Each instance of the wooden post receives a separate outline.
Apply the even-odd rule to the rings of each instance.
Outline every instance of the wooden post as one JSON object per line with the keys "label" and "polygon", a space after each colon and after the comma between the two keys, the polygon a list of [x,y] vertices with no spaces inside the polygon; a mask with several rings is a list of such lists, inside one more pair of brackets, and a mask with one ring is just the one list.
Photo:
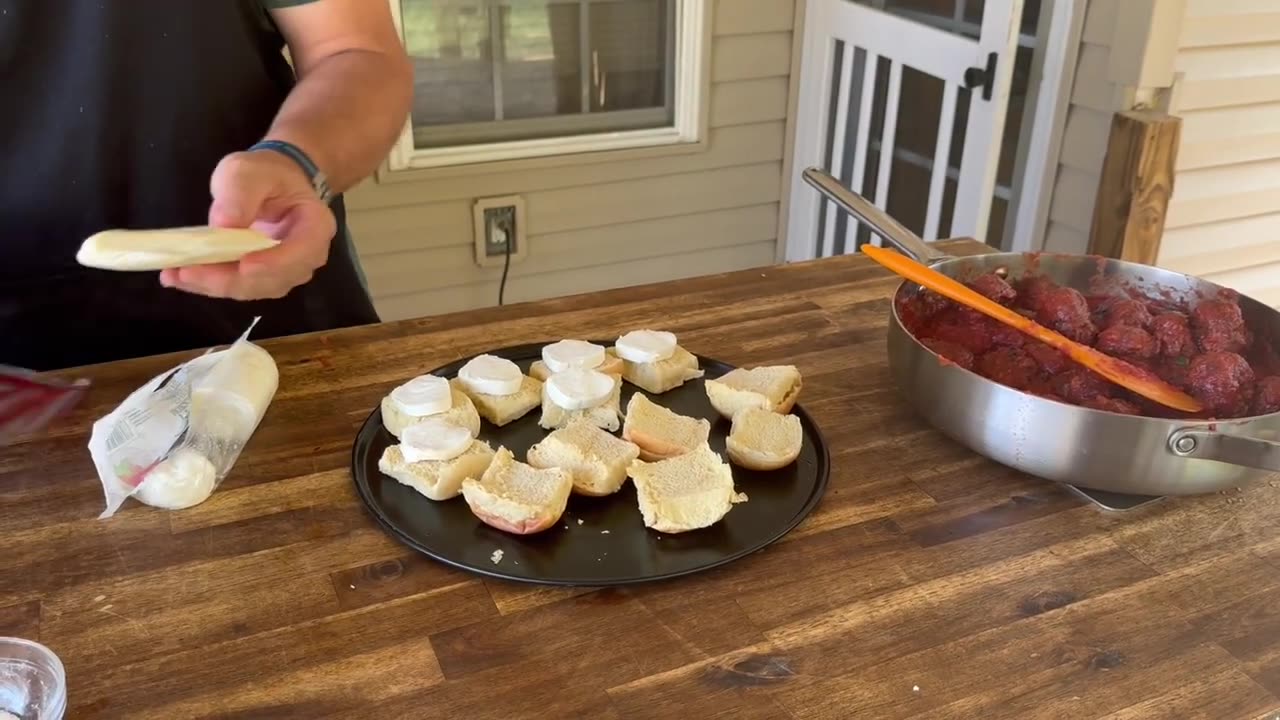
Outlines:
{"label": "wooden post", "polygon": [[1114,115],[1095,206],[1089,248],[1091,254],[1146,264],[1156,264],[1170,198],[1174,188],[1175,164],[1181,129],[1181,119],[1161,112],[1136,110],[1120,112]]}

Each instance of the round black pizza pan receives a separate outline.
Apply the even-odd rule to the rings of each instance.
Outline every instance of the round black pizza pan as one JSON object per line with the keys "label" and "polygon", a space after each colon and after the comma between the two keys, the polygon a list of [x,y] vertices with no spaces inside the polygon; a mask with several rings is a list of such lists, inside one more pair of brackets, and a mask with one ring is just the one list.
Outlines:
{"label": "round black pizza pan", "polygon": [[[471,512],[461,495],[445,502],[435,502],[379,472],[377,465],[383,450],[396,440],[383,426],[379,409],[375,409],[359,431],[353,448],[352,471],[357,492],[377,522],[401,542],[443,563],[490,577],[534,584],[603,587],[662,580],[719,567],[768,546],[798,525],[817,505],[829,481],[829,451],[814,420],[798,404],[792,412],[801,419],[805,439],[798,461],[783,469],[759,473],[732,465],[736,488],[750,497],[747,503],[736,504],[719,523],[704,529],[678,534],[660,533],[644,527],[632,482],[616,494],[599,499],[573,494],[559,523],[544,532],[526,536],[511,535],[482,524]],[[702,378],[650,399],[678,413],[711,420],[710,446],[722,455],[730,423],[720,418],[706,397]],[[505,446],[523,461],[526,451],[548,433],[538,426],[538,408],[502,429],[483,421],[479,437],[495,448]],[[508,358],[526,370],[540,355],[544,342],[489,351],[493,355]],[[698,356],[707,377],[716,378],[734,368],[726,363]],[[465,358],[430,372],[451,379],[470,358]],[[624,382],[622,407],[638,388]]]}

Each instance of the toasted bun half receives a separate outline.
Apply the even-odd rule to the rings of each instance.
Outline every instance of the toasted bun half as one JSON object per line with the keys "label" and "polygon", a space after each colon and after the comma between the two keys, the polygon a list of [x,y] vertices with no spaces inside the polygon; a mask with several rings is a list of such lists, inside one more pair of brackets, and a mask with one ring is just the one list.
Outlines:
{"label": "toasted bun half", "polygon": [[573,475],[573,491],[579,494],[591,496],[604,496],[617,492],[626,481],[628,465],[639,457],[639,448],[632,443],[616,437],[587,421],[577,420],[565,427],[554,431],[527,451],[527,461],[532,467],[545,468],[559,467],[568,471]]}
{"label": "toasted bun half", "polygon": [[[611,346],[605,350],[606,357],[604,363],[594,369],[600,372],[621,377],[623,373],[624,365],[622,359],[617,356],[614,350]],[[532,363],[528,375],[544,383],[552,374],[545,362],[539,359]]]}
{"label": "toasted bun half", "polygon": [[641,392],[635,392],[629,400],[621,436],[639,447],[641,460],[657,460],[679,456],[707,442],[710,434],[710,422],[706,419],[683,416],[653,402]]}
{"label": "toasted bun half", "polygon": [[650,463],[639,460],[632,462],[628,471],[636,487],[639,508],[646,526],[663,533],[680,533],[710,526],[720,521],[736,503],[747,502],[747,495],[736,492],[731,468],[704,442],[698,447],[678,457]]}
{"label": "toasted bun half", "polygon": [[519,391],[510,395],[493,395],[471,392],[456,378],[450,380],[451,386],[463,392],[470,398],[481,417],[495,426],[504,426],[522,417],[541,404],[542,382],[525,374]]}
{"label": "toasted bun half", "polygon": [[500,447],[495,454],[493,461],[479,480],[467,479],[462,484],[463,497],[475,516],[486,524],[502,531],[522,535],[540,532],[552,526],[562,516],[573,486],[572,476],[569,471],[559,468],[539,469],[517,461],[508,449]]}
{"label": "toasted bun half", "polygon": [[718,378],[705,381],[705,388],[709,401],[721,416],[730,420],[740,411],[747,408],[758,408],[784,414],[791,412],[802,389],[802,377],[796,366],[766,366],[749,369],[737,368]]}
{"label": "toasted bun half", "polygon": [[746,408],[734,416],[730,432],[726,440],[726,452],[733,463],[747,469],[762,471],[776,470],[791,464],[798,458],[803,445],[803,430],[799,417],[789,414],[785,415],[759,408]]}
{"label": "toasted bun half", "polygon": [[553,430],[563,428],[577,421],[584,421],[613,433],[619,429],[621,412],[620,401],[622,379],[614,374],[615,384],[609,399],[600,405],[588,409],[568,410],[557,405],[547,392],[545,382],[542,387],[541,415],[538,424],[544,429]]}
{"label": "toasted bun half", "polygon": [[686,382],[703,376],[704,372],[700,367],[697,357],[681,347],[677,347],[674,354],[665,360],[649,363],[638,363],[623,361],[623,376],[627,381],[651,394],[661,394],[680,386]]}
{"label": "toasted bun half", "polygon": [[[473,437],[477,436],[481,428],[480,416],[470,398],[456,385],[451,383],[452,408],[435,416],[469,430]],[[388,395],[383,397],[381,404],[381,413],[384,426],[393,436],[399,438],[405,428],[425,418],[404,413]]]}
{"label": "toasted bun half", "polygon": [[446,461],[426,461],[410,463],[405,460],[399,445],[392,445],[386,448],[379,460],[378,467],[382,473],[411,488],[432,500],[442,501],[457,497],[465,480],[480,478],[493,460],[494,452],[484,441],[473,440],[471,446],[459,456]]}

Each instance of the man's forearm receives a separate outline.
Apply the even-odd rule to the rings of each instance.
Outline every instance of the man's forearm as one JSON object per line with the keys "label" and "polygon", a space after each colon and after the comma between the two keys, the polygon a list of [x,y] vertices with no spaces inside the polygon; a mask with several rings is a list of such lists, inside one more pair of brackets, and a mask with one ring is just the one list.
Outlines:
{"label": "man's forearm", "polygon": [[401,132],[412,103],[412,68],[404,57],[363,50],[351,50],[326,57],[304,73],[277,115],[267,137],[293,143],[305,151],[327,176],[330,187],[336,192],[344,191],[373,173],[386,156]]}

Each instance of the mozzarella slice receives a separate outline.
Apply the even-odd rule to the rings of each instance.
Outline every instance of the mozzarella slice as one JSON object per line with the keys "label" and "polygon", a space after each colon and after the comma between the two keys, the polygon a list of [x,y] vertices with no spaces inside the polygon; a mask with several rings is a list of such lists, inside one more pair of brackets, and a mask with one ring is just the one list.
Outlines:
{"label": "mozzarella slice", "polygon": [[121,229],[102,231],[85,239],[75,257],[82,266],[114,271],[143,271],[235,261],[250,253],[275,247],[279,242],[255,230],[199,226],[166,229],[132,230]]}
{"label": "mozzarella slice", "polygon": [[523,382],[523,373],[513,361],[486,354],[473,358],[459,370],[458,379],[471,391],[479,394],[499,396],[511,395],[519,391]]}
{"label": "mozzarella slice", "polygon": [[469,430],[440,418],[433,417],[411,425],[402,432],[400,440],[400,450],[407,463],[450,460],[463,454],[470,446],[473,439]]}
{"label": "mozzarella slice", "polygon": [[635,363],[652,363],[668,359],[674,355],[677,345],[677,340],[674,334],[666,331],[636,330],[628,333],[618,338],[615,344],[615,353],[624,360]]}
{"label": "mozzarella slice", "polygon": [[548,397],[554,404],[566,410],[581,410],[593,408],[602,404],[610,397],[614,389],[615,378],[595,370],[582,368],[571,368],[565,371],[554,374],[548,378],[544,386]]}
{"label": "mozzarella slice", "polygon": [[434,375],[425,375],[414,378],[391,391],[391,399],[402,412],[415,417],[424,417],[445,412],[452,408],[452,397],[448,380]]}
{"label": "mozzarella slice", "polygon": [[542,351],[542,358],[548,369],[553,373],[563,372],[571,368],[596,368],[603,364],[606,358],[605,348],[599,345],[579,340],[567,339],[545,346]]}

